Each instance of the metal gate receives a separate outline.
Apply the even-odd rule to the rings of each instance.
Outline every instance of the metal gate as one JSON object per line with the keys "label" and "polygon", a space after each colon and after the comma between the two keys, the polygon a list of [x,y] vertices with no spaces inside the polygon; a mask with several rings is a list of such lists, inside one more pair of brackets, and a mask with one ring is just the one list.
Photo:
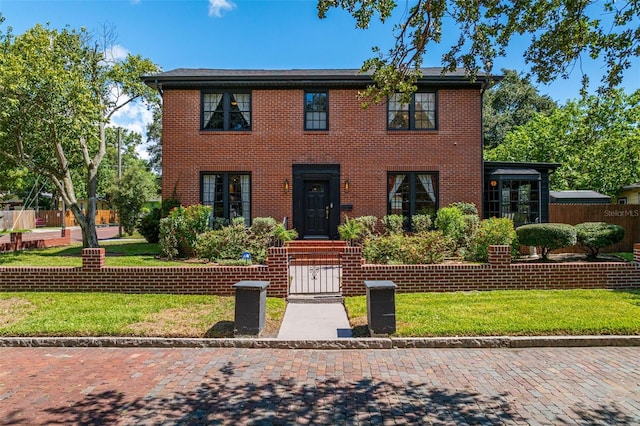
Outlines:
{"label": "metal gate", "polygon": [[340,253],[332,252],[309,252],[305,253],[297,253],[289,255],[290,294],[341,294],[341,283],[342,271]]}

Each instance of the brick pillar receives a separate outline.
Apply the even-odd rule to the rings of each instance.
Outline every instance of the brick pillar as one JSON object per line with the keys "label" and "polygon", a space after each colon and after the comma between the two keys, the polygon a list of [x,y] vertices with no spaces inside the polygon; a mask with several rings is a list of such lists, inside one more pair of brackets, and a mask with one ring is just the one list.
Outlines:
{"label": "brick pillar", "polygon": [[491,245],[488,249],[488,263],[493,266],[507,265],[511,264],[511,247],[508,245]]}
{"label": "brick pillar", "polygon": [[268,296],[273,297],[280,297],[284,298],[288,296],[289,284],[289,266],[288,249],[285,247],[270,247],[268,250],[268,257],[266,261],[268,268],[268,277],[269,285],[267,289]]}
{"label": "brick pillar", "polygon": [[640,243],[635,243],[633,246],[633,261],[636,262],[640,263]]}
{"label": "brick pillar", "polygon": [[345,247],[341,256],[342,274],[342,292],[344,296],[362,295],[366,294],[366,288],[364,284],[364,280],[361,273],[363,263],[362,252],[362,248],[358,246],[353,247]]}
{"label": "brick pillar", "polygon": [[82,253],[82,269],[102,269],[105,265],[105,248],[83,248]]}

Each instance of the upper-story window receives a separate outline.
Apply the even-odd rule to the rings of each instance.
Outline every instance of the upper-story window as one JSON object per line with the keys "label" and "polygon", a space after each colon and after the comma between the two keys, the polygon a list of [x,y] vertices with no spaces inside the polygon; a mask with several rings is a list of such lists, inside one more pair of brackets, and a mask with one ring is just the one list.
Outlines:
{"label": "upper-story window", "polygon": [[310,91],[305,93],[305,100],[304,105],[305,115],[304,119],[305,125],[305,130],[328,130],[328,93],[319,91],[313,92]]}
{"label": "upper-story window", "polygon": [[400,94],[396,94],[389,97],[388,104],[387,124],[389,130],[435,130],[437,126],[436,92],[417,92],[412,94],[410,103],[402,103]]}
{"label": "upper-story window", "polygon": [[202,130],[219,130],[242,131],[251,130],[251,93],[245,92],[224,92],[207,92],[202,94]]}

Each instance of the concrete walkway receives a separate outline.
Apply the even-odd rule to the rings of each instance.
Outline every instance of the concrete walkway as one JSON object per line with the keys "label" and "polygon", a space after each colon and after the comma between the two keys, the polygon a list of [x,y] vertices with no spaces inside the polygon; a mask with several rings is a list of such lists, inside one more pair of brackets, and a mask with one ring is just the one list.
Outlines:
{"label": "concrete walkway", "polygon": [[277,338],[281,340],[323,340],[352,337],[351,330],[344,305],[340,303],[288,303],[280,330],[279,331]]}

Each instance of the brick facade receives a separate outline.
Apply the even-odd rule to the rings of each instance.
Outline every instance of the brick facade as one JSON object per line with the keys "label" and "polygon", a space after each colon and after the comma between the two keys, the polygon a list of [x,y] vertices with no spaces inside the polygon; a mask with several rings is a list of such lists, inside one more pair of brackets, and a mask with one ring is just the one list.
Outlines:
{"label": "brick facade", "polygon": [[[340,185],[339,204],[350,209],[340,213],[340,221],[344,220],[344,214],[354,217],[365,215],[383,216],[387,214],[387,172],[437,172],[438,205],[444,206],[457,201],[467,201],[482,207],[482,158],[481,85],[462,81],[456,84],[434,77],[422,87],[437,92],[437,130],[399,131],[387,130],[387,106],[383,103],[363,109],[357,95],[370,81],[364,81],[354,88],[312,80],[318,76],[309,75],[309,79],[274,87],[244,83],[243,90],[251,89],[251,131],[201,131],[201,92],[203,88],[215,88],[220,81],[213,77],[192,82],[186,89],[184,85],[172,86],[172,79],[161,74],[163,97],[163,199],[176,195],[183,205],[201,203],[200,178],[202,172],[251,172],[251,217],[270,216],[279,221],[293,216],[295,191],[283,189],[285,179],[293,186],[293,165],[339,165]],[[325,131],[304,131],[304,90],[318,87],[327,91],[329,102],[329,129]],[[147,83],[159,85],[150,77]],[[224,88],[233,84],[226,79]],[[348,180],[350,184],[348,190],[343,185]]]}
{"label": "brick facade", "polygon": [[[365,280],[393,280],[399,293],[547,289],[640,289],[640,244],[634,244],[634,262],[623,263],[607,262],[579,263],[511,263],[507,246],[490,246],[490,263],[484,264],[388,265],[364,264],[359,247],[345,247],[342,256],[342,292],[345,296],[366,295]],[[234,294],[233,284],[243,280],[268,281],[267,295],[271,297],[284,297],[288,296],[289,272],[288,248],[270,248],[267,266],[137,267],[104,267],[104,249],[83,250],[83,267],[0,267],[0,291],[37,291],[202,294],[230,296]]]}

